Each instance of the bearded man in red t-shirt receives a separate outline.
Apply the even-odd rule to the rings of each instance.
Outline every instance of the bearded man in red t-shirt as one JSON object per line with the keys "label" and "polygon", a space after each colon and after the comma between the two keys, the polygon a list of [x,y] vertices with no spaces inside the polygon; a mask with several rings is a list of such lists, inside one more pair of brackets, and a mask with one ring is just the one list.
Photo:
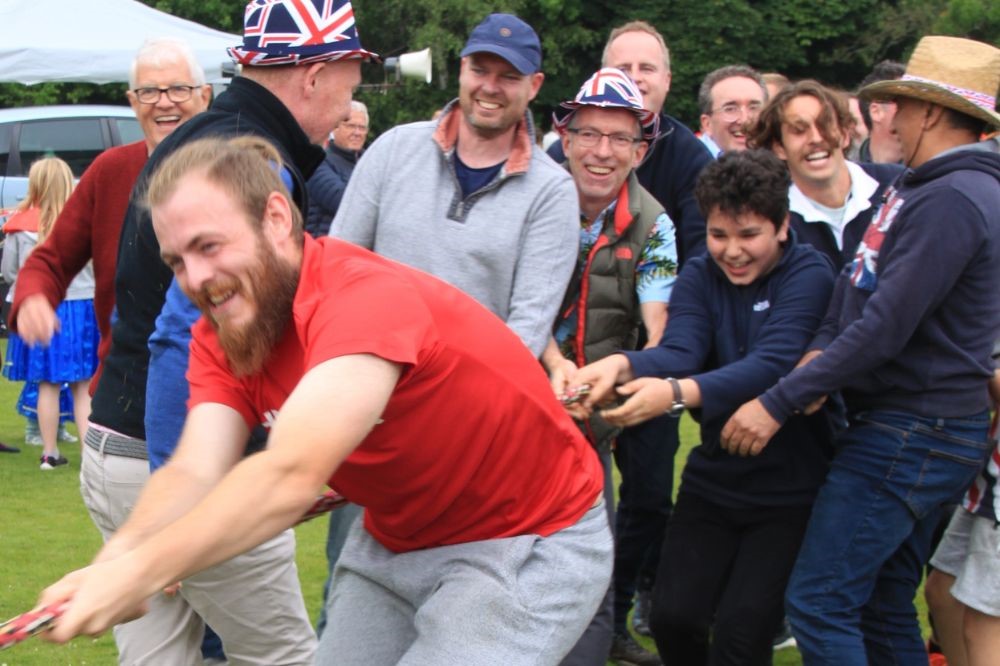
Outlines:
{"label": "bearded man in red t-shirt", "polygon": [[[153,475],[130,519],[114,538],[121,555],[72,574],[47,590],[42,601],[72,600],[51,636],[55,641],[104,629],[129,614],[160,588],[246,549],[294,524],[326,483],[366,509],[363,523],[356,523],[335,572],[317,663],[358,664],[558,664],[591,619],[611,577],[612,543],[601,496],[602,474],[598,459],[552,394],[544,372],[514,333],[474,300],[436,278],[335,239],[303,237],[301,217],[281,183],[278,153],[258,137],[195,141],[172,154],[152,178],[147,196],[162,256],[183,289],[205,314],[192,330],[190,411],[178,449],[167,465]],[[259,423],[271,431],[267,450],[240,460],[248,431]]]}

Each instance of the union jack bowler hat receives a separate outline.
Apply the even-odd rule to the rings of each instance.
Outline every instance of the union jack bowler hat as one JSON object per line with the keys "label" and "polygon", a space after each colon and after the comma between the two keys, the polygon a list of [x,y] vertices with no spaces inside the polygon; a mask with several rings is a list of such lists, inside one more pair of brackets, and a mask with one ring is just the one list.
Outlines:
{"label": "union jack bowler hat", "polygon": [[226,49],[236,64],[256,66],[299,65],[335,60],[360,59],[366,61],[379,61],[378,55],[363,49],[358,35],[352,6],[349,0],[252,0],[245,8],[243,45]]}
{"label": "union jack bowler hat", "polygon": [[494,54],[508,61],[522,74],[528,75],[540,71],[542,54],[539,38],[531,26],[514,15],[494,13],[488,16],[474,28],[460,56],[464,57],[471,54],[484,52]]}
{"label": "union jack bowler hat", "polygon": [[607,67],[599,70],[585,82],[573,100],[562,102],[559,107],[553,114],[554,125],[557,132],[564,135],[577,109],[586,106],[613,109],[624,109],[633,112],[639,120],[642,130],[643,138],[649,142],[657,138],[659,127],[659,115],[642,107],[642,94],[631,78],[620,69]]}

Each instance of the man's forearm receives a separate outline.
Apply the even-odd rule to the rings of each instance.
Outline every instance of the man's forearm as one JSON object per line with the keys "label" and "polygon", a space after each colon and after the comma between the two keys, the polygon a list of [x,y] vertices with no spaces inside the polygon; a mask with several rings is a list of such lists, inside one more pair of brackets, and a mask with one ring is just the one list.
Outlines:
{"label": "man's forearm", "polygon": [[659,344],[666,327],[668,319],[668,304],[663,302],[653,302],[640,303],[640,310],[643,323],[646,329],[647,338],[647,342],[644,348],[654,347]]}
{"label": "man's forearm", "polygon": [[564,359],[554,338],[550,336],[545,348],[541,354],[540,359],[546,371],[550,374],[560,367]]}
{"label": "man's forearm", "polygon": [[[315,499],[318,490],[313,479],[300,479],[293,467],[276,461],[279,456],[273,451],[266,450],[242,461],[220,482],[212,486],[197,502],[186,504],[174,523],[147,535],[134,549],[141,562],[145,562],[150,576],[157,589],[238,555],[271,538],[294,524],[305,512]],[[219,525],[226,525],[224,532],[220,534]]]}

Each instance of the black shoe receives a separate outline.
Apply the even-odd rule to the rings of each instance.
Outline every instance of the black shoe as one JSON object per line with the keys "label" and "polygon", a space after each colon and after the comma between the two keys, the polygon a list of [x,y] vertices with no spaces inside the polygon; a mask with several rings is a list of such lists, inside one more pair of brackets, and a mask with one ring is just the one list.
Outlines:
{"label": "black shoe", "polygon": [[7,445],[1,442],[0,443],[0,453],[19,453],[20,449],[16,447]]}
{"label": "black shoe", "polygon": [[773,640],[773,650],[779,650],[796,646],[796,641],[791,632],[790,626],[787,617],[782,620],[780,627]]}
{"label": "black shoe", "polygon": [[663,666],[659,656],[642,647],[630,634],[620,634],[616,633],[613,637],[611,650],[609,658],[620,666]]}
{"label": "black shoe", "polygon": [[68,460],[61,455],[57,456],[46,456],[42,455],[40,459],[40,470],[50,470],[56,467],[68,464]]}
{"label": "black shoe", "polygon": [[651,591],[638,591],[636,594],[632,620],[632,627],[636,634],[648,637],[652,635],[649,623],[651,604]]}

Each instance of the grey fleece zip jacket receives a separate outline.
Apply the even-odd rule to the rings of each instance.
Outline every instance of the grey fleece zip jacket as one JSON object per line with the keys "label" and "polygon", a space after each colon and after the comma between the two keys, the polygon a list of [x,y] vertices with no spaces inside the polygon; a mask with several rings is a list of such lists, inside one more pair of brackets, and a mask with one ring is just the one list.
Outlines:
{"label": "grey fleece zip jacket", "polygon": [[461,111],[454,101],[437,122],[419,122],[395,127],[378,138],[364,154],[354,170],[329,234],[435,275],[469,294],[508,324],[537,357],[542,354],[578,255],[579,211],[576,189],[570,176],[535,145],[529,113],[518,127],[512,152],[496,179],[463,199],[452,161]]}

